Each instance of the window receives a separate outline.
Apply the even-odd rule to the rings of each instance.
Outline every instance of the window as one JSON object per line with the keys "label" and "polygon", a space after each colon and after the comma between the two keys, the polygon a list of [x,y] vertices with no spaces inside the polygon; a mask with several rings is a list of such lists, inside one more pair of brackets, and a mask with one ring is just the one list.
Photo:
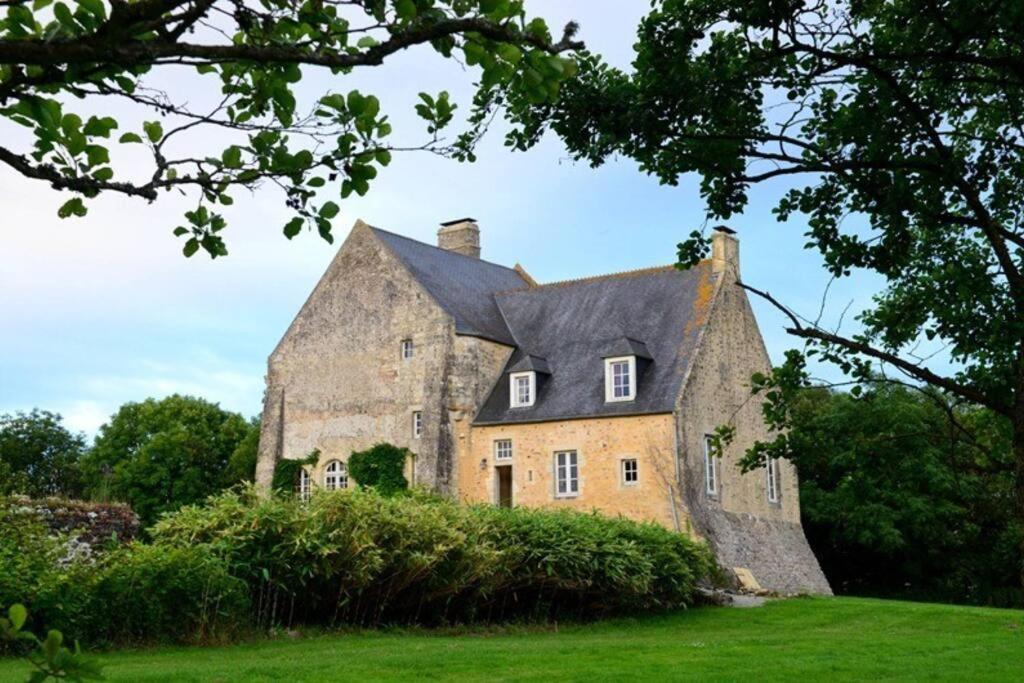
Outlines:
{"label": "window", "polygon": [[555,453],[556,497],[572,497],[578,495],[579,491],[578,460],[577,451],[562,451]]}
{"label": "window", "polygon": [[414,348],[412,339],[405,339],[401,341],[401,357],[404,361],[412,358],[414,353]]}
{"label": "window", "polygon": [[778,460],[773,458],[766,458],[766,484],[767,498],[769,502],[774,503],[779,502],[780,485],[780,477]]}
{"label": "window", "polygon": [[535,378],[536,376],[534,372],[524,372],[510,374],[510,406],[514,408],[519,407],[528,407],[534,405],[535,395]]}
{"label": "window", "polygon": [[718,491],[718,458],[714,452],[712,437],[706,435],[704,441],[706,490],[709,495],[717,495]]}
{"label": "window", "polygon": [[621,460],[622,474],[622,484],[631,485],[638,483],[638,464],[636,459],[631,458]]}
{"label": "window", "polygon": [[610,402],[617,401],[629,401],[635,399],[636,387],[636,363],[635,356],[612,358],[606,359],[605,365],[606,383],[606,401]]}
{"label": "window", "polygon": [[413,438],[420,438],[423,431],[422,411],[414,411],[412,414],[412,430]]}
{"label": "window", "polygon": [[506,460],[511,460],[513,456],[512,441],[507,439],[497,440],[494,443],[495,460],[501,461]]}
{"label": "window", "polygon": [[300,468],[299,471],[297,486],[297,490],[300,500],[305,501],[309,500],[311,492],[311,477],[308,471],[304,468]]}
{"label": "window", "polygon": [[330,462],[325,469],[324,482],[324,486],[326,490],[344,489],[348,487],[348,481],[347,466],[341,462],[336,460]]}

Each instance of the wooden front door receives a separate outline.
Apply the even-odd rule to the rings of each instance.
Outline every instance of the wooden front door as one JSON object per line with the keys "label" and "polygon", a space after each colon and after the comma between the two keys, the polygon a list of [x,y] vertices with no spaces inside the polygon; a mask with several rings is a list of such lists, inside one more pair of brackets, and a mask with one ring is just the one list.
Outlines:
{"label": "wooden front door", "polygon": [[497,504],[501,507],[511,508],[513,504],[512,495],[512,465],[496,466],[497,486]]}

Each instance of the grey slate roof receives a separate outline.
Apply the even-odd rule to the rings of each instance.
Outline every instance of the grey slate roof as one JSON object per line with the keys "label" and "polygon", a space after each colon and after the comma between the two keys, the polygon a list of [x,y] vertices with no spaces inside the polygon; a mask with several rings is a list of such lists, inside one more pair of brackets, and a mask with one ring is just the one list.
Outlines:
{"label": "grey slate roof", "polygon": [[454,318],[457,334],[476,336],[514,346],[514,340],[496,304],[493,294],[498,291],[527,286],[526,282],[515,270],[479,259],[446,250],[383,230],[371,227],[374,234],[398,257],[417,280],[449,315]]}
{"label": "grey slate roof", "polygon": [[532,371],[545,374],[551,374],[551,369],[546,359],[536,356],[527,354],[520,356],[520,360],[508,368],[508,372],[517,372]]}
{"label": "grey slate roof", "polygon": [[[494,297],[517,343],[505,371],[475,418],[476,424],[533,422],[585,417],[673,412],[687,368],[695,355],[698,337],[709,313],[714,281],[709,261],[684,272],[668,267],[501,292]],[[652,362],[638,364],[639,379],[635,401],[607,403],[604,398],[604,357],[627,354],[622,351],[646,352]],[[551,373],[540,387],[533,407],[510,408],[508,373],[529,355],[545,358]]]}

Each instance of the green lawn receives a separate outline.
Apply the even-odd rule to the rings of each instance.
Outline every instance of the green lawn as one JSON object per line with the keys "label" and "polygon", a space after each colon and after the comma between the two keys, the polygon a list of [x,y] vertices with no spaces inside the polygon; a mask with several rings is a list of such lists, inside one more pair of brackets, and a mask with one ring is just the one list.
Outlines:
{"label": "green lawn", "polygon": [[[492,680],[600,680],[653,678],[683,680],[915,680],[1024,680],[1024,611],[975,608],[850,598],[783,600],[752,609],[702,608],[665,616],[549,629],[510,629],[457,635],[426,632],[366,632],[328,635],[296,640],[285,638],[222,648],[168,648],[101,655],[109,681],[305,681],[429,679]],[[24,680],[24,667],[18,662],[0,659],[0,681]]]}

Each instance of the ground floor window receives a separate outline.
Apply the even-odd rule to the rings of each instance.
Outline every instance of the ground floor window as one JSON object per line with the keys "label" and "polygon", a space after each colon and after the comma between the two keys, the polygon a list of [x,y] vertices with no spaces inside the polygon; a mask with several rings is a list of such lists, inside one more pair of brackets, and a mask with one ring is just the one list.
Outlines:
{"label": "ground floor window", "polygon": [[638,483],[638,464],[636,458],[631,458],[621,460],[622,474],[622,483],[629,485]]}
{"label": "ground floor window", "polygon": [[495,459],[500,461],[503,460],[511,460],[513,456],[512,441],[509,439],[503,439],[494,441]]}
{"label": "ground floor window", "polygon": [[578,495],[579,486],[578,456],[576,451],[563,451],[555,453],[555,469],[556,487],[555,491],[557,497],[569,497]]}
{"label": "ground floor window", "polygon": [[311,492],[311,477],[308,471],[304,468],[300,468],[299,470],[297,486],[297,492],[301,500],[305,501],[309,499]]}
{"label": "ground floor window", "polygon": [[347,468],[345,464],[336,460],[330,462],[325,469],[324,482],[324,486],[326,490],[344,489],[348,487],[348,481]]}

